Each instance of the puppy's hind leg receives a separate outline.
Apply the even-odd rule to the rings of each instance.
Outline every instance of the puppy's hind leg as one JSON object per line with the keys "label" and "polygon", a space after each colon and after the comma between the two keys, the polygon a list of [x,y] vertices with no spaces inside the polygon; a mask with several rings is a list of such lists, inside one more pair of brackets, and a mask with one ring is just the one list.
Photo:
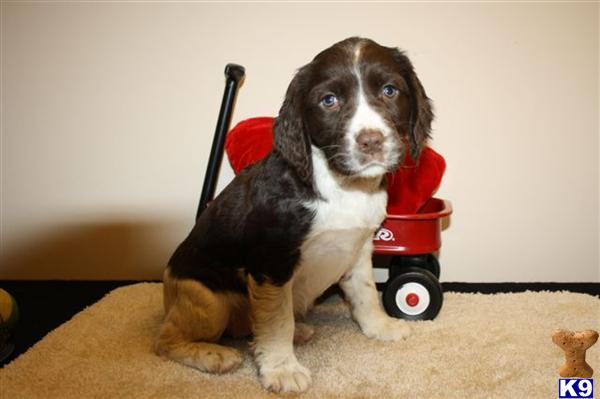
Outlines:
{"label": "puppy's hind leg", "polygon": [[295,325],[293,343],[299,345],[303,345],[310,341],[314,334],[314,328],[307,324],[297,321],[296,320]]}
{"label": "puppy's hind leg", "polygon": [[172,277],[166,271],[164,281],[166,294],[170,300],[165,302],[166,308],[166,316],[155,342],[155,350],[157,354],[191,367],[204,371],[214,373],[224,373],[234,369],[243,361],[239,351],[215,343],[221,336],[229,321],[230,307],[226,296],[212,291],[199,282],[191,280],[178,280]]}

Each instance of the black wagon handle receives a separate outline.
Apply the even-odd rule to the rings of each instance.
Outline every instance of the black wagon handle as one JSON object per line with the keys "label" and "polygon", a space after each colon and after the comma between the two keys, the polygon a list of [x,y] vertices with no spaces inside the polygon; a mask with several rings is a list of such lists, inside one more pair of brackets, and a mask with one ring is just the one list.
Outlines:
{"label": "black wagon handle", "polygon": [[232,114],[238,87],[243,82],[245,74],[245,68],[240,65],[231,63],[226,65],[225,70],[226,83],[211,149],[199,204],[196,215],[196,220],[198,218],[207,205],[214,197],[224,151],[224,147],[226,136],[230,126]]}

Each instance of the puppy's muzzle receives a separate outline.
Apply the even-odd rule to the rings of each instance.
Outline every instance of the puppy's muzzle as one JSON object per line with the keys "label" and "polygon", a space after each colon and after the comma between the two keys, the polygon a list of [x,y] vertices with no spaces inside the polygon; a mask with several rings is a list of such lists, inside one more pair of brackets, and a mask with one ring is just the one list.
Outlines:
{"label": "puppy's muzzle", "polygon": [[377,161],[384,162],[384,143],[385,137],[379,130],[371,129],[363,129],[357,136],[355,140],[358,149],[361,154],[364,161],[368,162],[373,161]]}

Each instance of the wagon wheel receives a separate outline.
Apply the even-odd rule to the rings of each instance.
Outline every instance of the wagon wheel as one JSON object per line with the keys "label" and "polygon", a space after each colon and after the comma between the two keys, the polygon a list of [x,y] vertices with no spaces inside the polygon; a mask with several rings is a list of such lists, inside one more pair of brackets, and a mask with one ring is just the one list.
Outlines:
{"label": "wagon wheel", "polygon": [[404,269],[402,273],[390,279],[387,283],[383,293],[383,304],[386,311],[390,316],[410,320],[430,320],[435,318],[441,309],[443,301],[443,291],[441,285],[435,276],[427,270],[416,267],[409,267]]}
{"label": "wagon wheel", "polygon": [[431,273],[435,275],[435,276],[439,281],[440,275],[440,264],[437,258],[434,254],[430,253],[428,254],[427,255],[427,263],[428,267],[427,268]]}
{"label": "wagon wheel", "polygon": [[390,268],[390,276],[394,277],[404,272],[407,267],[415,267],[428,270],[430,272],[439,280],[440,274],[440,263],[432,253],[424,255],[414,255],[394,256],[391,261]]}

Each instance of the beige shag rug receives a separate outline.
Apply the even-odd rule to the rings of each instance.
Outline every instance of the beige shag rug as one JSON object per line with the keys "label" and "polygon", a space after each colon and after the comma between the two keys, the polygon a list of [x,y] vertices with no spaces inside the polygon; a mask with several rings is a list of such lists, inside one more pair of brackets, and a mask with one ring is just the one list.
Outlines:
{"label": "beige shag rug", "polygon": [[[312,371],[313,384],[301,398],[557,398],[557,370],[564,358],[562,351],[551,342],[550,335],[555,328],[582,329],[600,329],[600,299],[588,295],[569,293],[527,293],[493,295],[446,293],[444,306],[436,321],[412,322],[413,333],[406,341],[394,343],[379,342],[364,337],[349,317],[347,306],[336,296],[315,308],[308,321],[316,327],[316,335],[310,343],[296,348],[299,360]],[[143,283],[117,289],[49,334],[27,352],[0,370],[0,398],[271,398],[277,396],[261,390],[246,342],[239,341],[232,344],[245,351],[245,360],[238,371],[222,376],[209,375],[155,356],[150,348],[162,315],[162,293],[160,284]],[[588,350],[588,362],[600,373],[600,343]]]}

